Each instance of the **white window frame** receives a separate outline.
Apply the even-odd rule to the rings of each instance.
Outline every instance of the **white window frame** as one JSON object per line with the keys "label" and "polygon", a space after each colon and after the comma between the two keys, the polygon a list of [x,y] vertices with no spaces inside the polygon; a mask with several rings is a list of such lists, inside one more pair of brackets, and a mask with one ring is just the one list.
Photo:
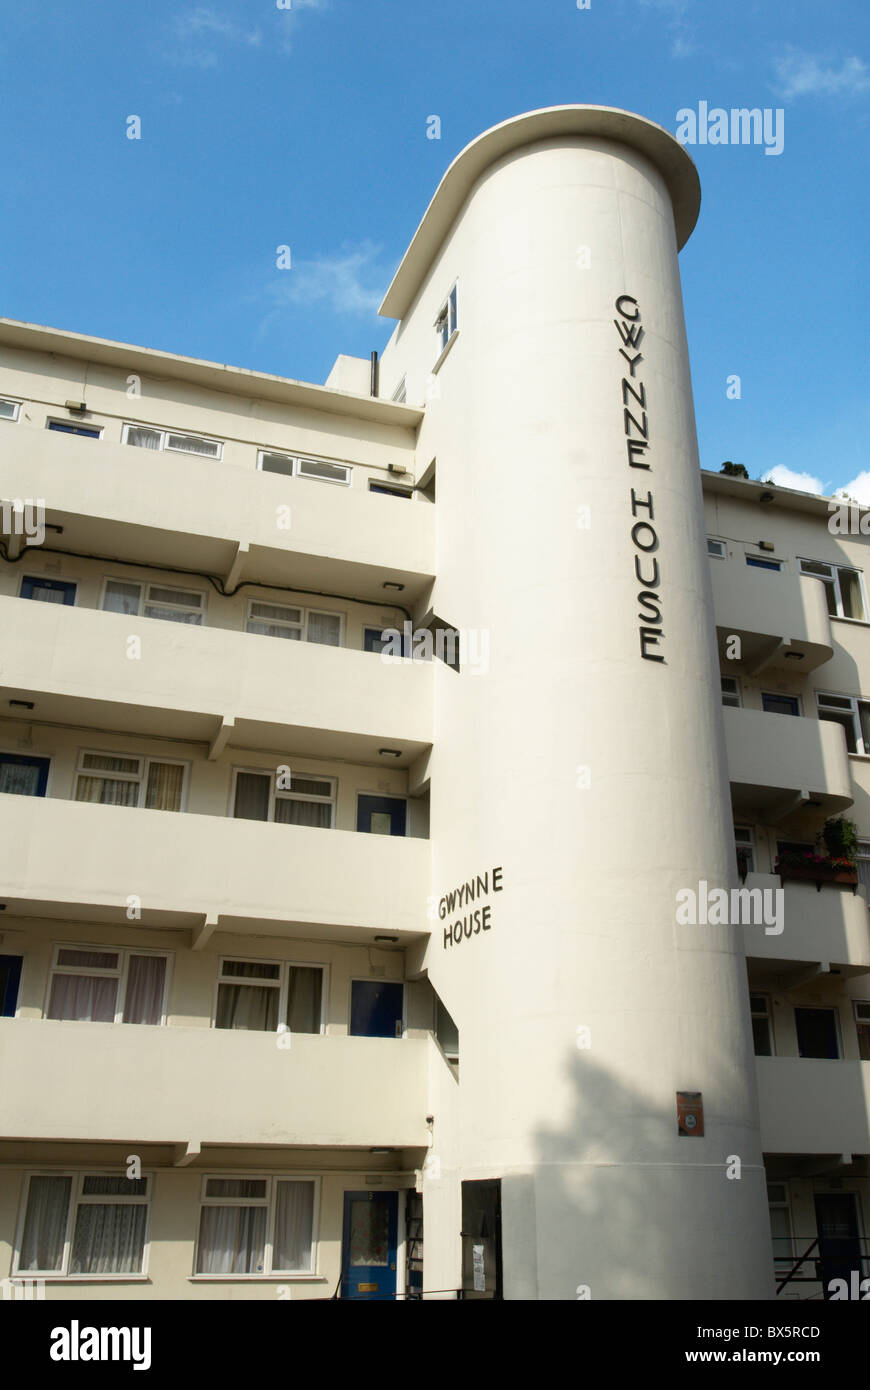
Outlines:
{"label": "white window frame", "polygon": [[[850,716],[852,721],[853,740],[855,744],[855,750],[848,750],[850,756],[870,756],[870,737],[866,741],[863,736],[861,718],[861,706],[865,707],[868,718],[870,722],[870,701],[857,697],[832,692],[816,691],[817,714],[821,722],[839,723],[838,719],[825,718],[822,712],[844,716]],[[824,700],[848,701],[849,709],[823,704]]]}
{"label": "white window frame", "polygon": [[[720,675],[720,687],[723,707],[730,708],[738,708],[742,707],[742,693],[739,679],[736,677]],[[735,689],[726,691],[726,682],[732,684]],[[726,700],[726,695],[733,697]]]}
{"label": "white window frame", "polygon": [[[830,615],[846,621],[864,622],[868,621],[868,606],[863,571],[854,566],[846,565],[839,565],[829,562],[812,560],[807,557],[798,557],[799,574],[819,579],[825,585],[826,591],[831,587],[833,594],[836,612]],[[857,617],[850,616],[844,613],[843,593],[840,576],[841,570],[856,575],[863,614]],[[810,564],[829,571],[827,577],[807,571],[804,566]]]}
{"label": "white window frame", "polygon": [[[182,453],[189,456],[216,461],[222,460],[223,441],[186,430],[162,428],[145,421],[138,422],[126,421],[122,427],[122,443],[129,444],[129,431],[134,430],[146,430],[159,436],[159,442],[157,450],[145,452],[169,451]],[[216,449],[213,454],[179,447],[169,442],[171,438],[181,439],[188,438],[203,444],[213,445]],[[142,447],[137,444],[130,447]]]}
{"label": "white window frame", "polygon": [[[775,1180],[767,1181],[766,1188],[768,1209],[786,1210],[788,1220],[789,1234],[787,1238],[789,1243],[789,1250],[780,1255],[778,1259],[794,1258],[794,1235],[789,1186],[788,1181]],[[785,1195],[782,1200],[775,1200],[771,1198],[769,1190],[774,1187],[783,1187]],[[782,1272],[780,1265],[775,1265],[777,1272]],[[773,1242],[774,1236],[771,1228],[771,1238]],[[774,1248],[774,1256],[778,1253]]]}
{"label": "white window frame", "polygon": [[[727,557],[727,549],[726,542],[720,538],[707,536],[706,540],[708,557],[725,560]],[[719,546],[719,549],[714,548]]]}
{"label": "white window frame", "polygon": [[774,572],[783,572],[783,561],[775,556],[765,553],[745,552],[745,562],[748,567]]}
{"label": "white window frame", "polygon": [[[203,1173],[193,1254],[192,1279],[212,1282],[241,1281],[253,1281],[276,1278],[314,1279],[318,1277],[319,1257],[319,1223],[321,1192],[321,1178],[316,1174],[290,1172],[217,1172]],[[266,1211],[263,1271],[247,1274],[225,1272],[213,1274],[198,1272],[202,1218],[202,1209],[207,1206],[228,1207],[235,1208],[247,1206],[265,1207]],[[311,1183],[313,1187],[311,1244],[311,1267],[307,1269],[285,1270],[274,1267],[273,1260],[277,1203],[277,1184],[282,1181]],[[206,1194],[209,1180],[264,1181],[266,1186],[266,1195],[262,1198],[225,1197],[211,1197]]]}
{"label": "white window frame", "polygon": [[[320,1021],[319,1032],[294,1035],[301,1037],[324,1036],[326,1032],[329,984],[329,966],[326,962],[293,960],[273,958],[250,957],[239,954],[222,954],[218,959],[210,1028],[220,1031],[234,1031],[222,1029],[218,1030],[216,1021],[220,986],[224,984],[278,989],[277,1025],[274,1034],[293,1033],[286,1025],[287,1000],[289,984],[289,969],[294,968],[320,969],[322,975]],[[224,965],[228,962],[235,962],[279,966],[278,977],[273,980],[224,974]],[[266,1032],[270,1030],[245,1030]]]}
{"label": "white window frame", "polygon": [[[776,1043],[772,1002],[771,996],[763,990],[750,990],[750,1011],[752,1019],[763,1019],[767,1021],[768,1027],[768,1033],[771,1049],[769,1054],[754,1054],[758,1056],[776,1056]],[[753,998],[761,998],[766,1002],[764,1011],[751,1008]]]}
{"label": "white window frame", "polygon": [[[281,823],[275,821],[275,804],[278,799],[284,799],[329,804],[331,808],[330,823],[327,829],[334,829],[336,824],[337,788],[337,778],[320,774],[299,771],[295,773],[291,771],[291,790],[278,789],[276,785],[276,773],[274,768],[268,768],[248,766],[238,766],[233,768],[230,793],[229,818],[236,819],[234,809],[235,805],[237,780],[240,773],[256,774],[269,779],[270,793],[267,821],[249,823]],[[293,778],[297,775],[301,778],[329,783],[331,790],[329,798],[312,793],[297,793],[292,790]],[[287,826],[291,829],[314,828],[310,827]]]}
{"label": "white window frame", "polygon": [[[172,815],[186,811],[190,766],[190,761],[154,754],[144,754],[88,747],[79,749],[76,765],[72,799],[76,800],[77,783],[80,776],[98,777],[128,782],[139,781],[139,795],[135,806],[115,808],[124,810],[141,809],[155,809],[144,806],[149,770],[152,762],[181,766],[183,770],[179,812],[167,812]],[[105,770],[98,768],[87,768],[82,765],[87,755],[109,758],[121,758],[138,761],[140,766],[138,773]],[[78,804],[112,804],[108,803],[83,803]]]}
{"label": "white window frame", "polygon": [[0,396],[0,405],[11,405],[14,412],[10,415],[4,415],[0,414],[0,420],[4,420],[13,423],[19,421],[20,411],[23,401],[4,396]]}
{"label": "white window frame", "polygon": [[458,334],[458,281],[454,281],[437,314],[434,324],[438,349],[436,367],[440,364]]}
{"label": "white window frame", "polygon": [[[16,1232],[11,1275],[16,1277],[75,1282],[126,1282],[147,1279],[150,1253],[151,1213],[154,1186],[152,1173],[145,1171],[139,1175],[147,1184],[146,1194],[127,1197],[116,1195],[82,1195],[85,1177],[119,1177],[121,1170],[95,1166],[87,1169],[56,1169],[36,1168],[27,1170]],[[141,1265],[139,1270],[116,1273],[83,1272],[76,1274],[69,1273],[76,1216],[80,1205],[146,1205],[146,1213]],[[31,1180],[38,1177],[68,1178],[72,1180],[69,1199],[61,1265],[61,1269],[39,1270],[19,1268],[29,1200]]]}
{"label": "white window frame", "polygon": [[[48,1014],[54,973],[92,978],[114,978],[118,980],[114,1024],[122,1023],[126,997],[130,955],[160,957],[166,962],[160,1022],[154,1025],[142,1024],[125,1026],[167,1027],[167,1003],[169,995],[171,973],[174,953],[150,948],[120,947],[103,943],[84,943],[77,941],[54,942],[51,965],[48,973],[43,1010],[43,1019],[52,1022]],[[61,950],[73,950],[116,954],[120,958],[117,968],[77,966],[60,964],[58,958]],[[82,1020],[67,1020],[67,1022],[86,1022]]]}
{"label": "white window frame", "polygon": [[[338,647],[345,646],[345,613],[335,610],[324,610],[307,606],[289,599],[283,603],[279,603],[272,597],[249,597],[245,621],[245,631],[247,635],[268,636],[268,634],[250,633],[248,623],[260,621],[266,622],[271,620],[264,618],[259,618],[251,613],[254,604],[266,604],[275,607],[290,607],[298,609],[301,615],[300,623],[297,625],[287,620],[278,617],[270,621],[291,628],[298,626],[300,630],[300,636],[297,640],[319,646],[330,646],[334,644],[313,642],[308,635],[308,621],[310,615],[328,616],[339,619],[339,638]],[[281,640],[295,640],[293,639],[277,639]]]}
{"label": "white window frame", "polygon": [[50,431],[51,425],[67,426],[95,432],[87,435],[78,436],[102,439],[105,426],[83,421],[79,418],[65,418],[46,416],[46,429]]}
{"label": "white window frame", "polygon": [[115,614],[118,616],[132,616],[143,617],[156,621],[173,621],[170,619],[156,618],[144,611],[147,605],[160,603],[151,598],[151,588],[169,588],[178,593],[196,595],[201,601],[199,608],[195,610],[191,604],[190,608],[168,602],[161,602],[160,606],[182,612],[198,612],[202,621],[197,624],[185,624],[189,626],[205,626],[207,591],[180,587],[174,583],[128,578],[113,574],[105,576],[102,583],[100,599],[100,611],[113,612],[105,607],[108,584],[113,583],[122,584],[139,589],[138,606],[138,613],[134,615]]}
{"label": "white window frame", "polygon": [[[868,907],[870,907],[870,840],[859,839],[856,860],[859,881],[865,888]],[[867,877],[862,876],[862,864],[867,865]]]}
{"label": "white window frame", "polygon": [[[306,480],[326,483],[341,486],[351,486],[352,465],[339,460],[324,457],[286,453],[279,449],[260,449],[258,453],[257,467],[259,471],[272,472],[277,476],[285,476],[300,477]],[[344,472],[344,478],[331,478],[305,471],[305,465],[326,465]],[[264,468],[263,464],[264,458],[270,455],[284,459],[290,466],[290,471],[283,473]]]}
{"label": "white window frame", "polygon": [[391,402],[402,404],[406,403],[406,375],[403,374],[396,387],[391,397]]}

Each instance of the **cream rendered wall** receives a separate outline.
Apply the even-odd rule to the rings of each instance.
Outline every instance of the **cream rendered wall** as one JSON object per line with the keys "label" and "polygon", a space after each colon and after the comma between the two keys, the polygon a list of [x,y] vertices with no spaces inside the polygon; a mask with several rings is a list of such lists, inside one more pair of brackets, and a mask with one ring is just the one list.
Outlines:
{"label": "cream rendered wall", "polygon": [[[383,360],[383,372],[408,371],[409,401],[419,400],[436,355],[432,324],[452,284],[459,284],[459,333],[436,375],[416,452],[419,461],[437,456],[438,574],[432,605],[444,621],[490,634],[488,674],[436,672],[436,740],[432,760],[433,895],[501,865],[504,892],[493,896],[493,930],[445,950],[439,924],[425,958],[430,978],[460,1027],[462,1057],[457,1146],[442,1164],[463,1178],[502,1177],[506,1296],[573,1300],[578,1285],[590,1285],[593,1298],[756,1298],[771,1292],[768,1238],[742,945],[730,929],[674,928],[675,892],[703,878],[727,884],[733,873],[733,851],[692,405],[671,209],[661,178],[642,155],[607,141],[575,136],[523,148],[493,164],[477,182]],[[667,665],[644,662],[638,649],[629,488],[654,491],[663,579]],[[635,295],[642,311],[654,472],[630,472],[626,464],[615,299]],[[677,1138],[674,1092],[703,1090],[708,1117],[704,1141]],[[427,1256],[448,1269],[457,1241],[448,1227],[440,1254],[427,1234]],[[728,1154],[743,1158],[742,1181],[724,1177]],[[577,1050],[579,1026],[591,1027],[592,1050]],[[578,790],[578,765],[591,768],[591,790]],[[591,246],[591,270],[578,267],[579,244]],[[590,508],[591,529],[578,529],[578,508]]]}

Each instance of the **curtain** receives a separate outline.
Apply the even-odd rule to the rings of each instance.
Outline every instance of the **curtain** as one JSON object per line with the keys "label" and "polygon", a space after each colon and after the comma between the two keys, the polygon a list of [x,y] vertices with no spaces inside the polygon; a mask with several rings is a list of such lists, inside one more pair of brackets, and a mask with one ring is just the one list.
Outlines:
{"label": "curtain", "polygon": [[120,806],[135,806],[138,802],[139,783],[134,781],[127,781],[115,778],[104,778],[79,774],[77,778],[75,800],[80,801]]}
{"label": "curtain", "polygon": [[203,1206],[202,1210],[196,1272],[209,1274],[232,1273],[263,1273],[265,1251],[266,1207]]}
{"label": "curtain", "polygon": [[51,992],[47,1014],[48,1018],[58,1020],[114,1022],[118,983],[116,978],[92,977],[55,973],[52,979]]}
{"label": "curtain", "polygon": [[144,610],[144,616],[157,619],[197,625],[202,625],[202,616],[201,612],[186,610],[165,608],[151,603],[146,603]]}
{"label": "curtain", "polygon": [[166,968],[166,959],[160,956],[130,955],[123,1018],[124,1023],[158,1025],[161,1024]]}
{"label": "curtain", "polygon": [[130,427],[127,432],[126,443],[155,451],[160,450],[161,436],[158,431],[140,427]]}
{"label": "curtain", "polygon": [[330,828],[331,820],[331,804],[290,799],[278,796],[275,805],[275,821],[279,823],[322,828]]}
{"label": "curtain", "polygon": [[264,821],[268,819],[268,813],[270,790],[270,780],[267,774],[240,772],[237,776],[234,807],[234,817]]}
{"label": "curtain", "polygon": [[103,600],[103,611],[110,611],[126,615],[139,615],[140,585],[118,581],[109,581],[106,585]]}
{"label": "curtain", "polygon": [[315,968],[291,966],[289,970],[287,1013],[287,1025],[291,1032],[302,1033],[319,1033],[321,1024],[321,1004],[323,972],[319,967]]}
{"label": "curtain", "polygon": [[261,1031],[277,1031],[279,990],[275,987],[264,986],[240,985],[221,983],[219,987],[215,1026],[221,1028]]}
{"label": "curtain", "polygon": [[40,1176],[30,1179],[27,1209],[21,1247],[20,1270],[59,1270],[62,1265],[64,1242],[72,1179],[68,1177]]}
{"label": "curtain", "polygon": [[338,615],[319,613],[308,613],[308,640],[312,642],[336,646],[340,645],[340,619]]}
{"label": "curtain", "polygon": [[148,808],[175,812],[180,811],[184,769],[181,764],[160,763],[152,761],[149,765],[144,806]]}
{"label": "curtain", "polygon": [[6,762],[2,762],[0,766],[0,793],[6,793],[28,795],[37,795],[41,768],[38,767]]}
{"label": "curtain", "polygon": [[306,1181],[282,1181],[276,1182],[276,1217],[272,1268],[277,1271],[299,1271],[312,1269],[312,1248],[314,1183]]}
{"label": "curtain", "polygon": [[48,589],[40,586],[34,585],[30,598],[34,600],[58,604],[63,604],[65,600],[65,592],[61,590]]}
{"label": "curtain", "polygon": [[70,1265],[70,1274],[92,1273],[105,1274],[138,1273],[142,1267],[147,1208],[145,1204],[123,1203],[87,1203],[78,1205]]}

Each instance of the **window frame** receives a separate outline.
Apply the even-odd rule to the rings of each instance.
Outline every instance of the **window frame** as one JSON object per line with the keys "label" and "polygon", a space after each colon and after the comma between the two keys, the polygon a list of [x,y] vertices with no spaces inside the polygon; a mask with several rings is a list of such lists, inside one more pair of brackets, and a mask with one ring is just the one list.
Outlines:
{"label": "window frame", "polygon": [[[717,537],[707,536],[706,539],[707,553],[710,558],[727,559],[727,545],[725,540]],[[721,550],[711,549],[711,545],[721,547]]]}
{"label": "window frame", "polygon": [[[774,1265],[776,1272],[782,1272],[778,1263],[786,1259],[794,1259],[794,1231],[792,1215],[789,1181],[774,1179],[766,1183],[766,1191],[768,1211],[774,1209],[786,1211],[788,1220],[789,1234],[787,1238],[774,1236],[771,1221],[771,1240],[774,1258]],[[787,1253],[778,1256],[773,1241],[776,1239],[787,1239],[790,1247]],[[783,1187],[785,1192],[784,1200],[773,1200],[770,1195],[770,1188],[778,1186]]]}
{"label": "window frame", "polygon": [[[116,809],[130,810],[135,809],[156,810],[143,804],[147,788],[148,776],[152,762],[182,766],[182,774],[180,803],[177,811],[165,812],[170,815],[186,812],[191,761],[162,755],[85,747],[80,747],[76,761],[71,799],[79,804],[92,804],[115,805]],[[139,796],[135,805],[118,807],[113,803],[78,802],[76,794],[79,776],[97,776],[122,781],[139,781]],[[138,759],[142,770],[137,775],[82,767],[82,761],[86,755],[110,758]]]}
{"label": "window frame", "polygon": [[[187,456],[222,462],[224,441],[208,436],[200,436],[198,432],[157,426],[149,422],[125,420],[122,424],[121,442],[126,445],[130,444],[129,437],[130,430],[147,430],[161,437],[157,450],[146,450],[146,452],[177,452]],[[217,453],[211,454],[185,449],[169,444],[168,439],[173,436],[180,438],[186,437],[202,443],[214,445]],[[129,447],[143,447],[134,444]]]}
{"label": "window frame", "polygon": [[10,423],[18,422],[20,418],[20,412],[23,400],[7,397],[4,395],[0,397],[0,404],[8,404],[14,407],[14,413],[11,415],[4,415],[0,414],[0,421],[6,421]]}
{"label": "window frame", "polygon": [[384,495],[397,496],[405,500],[414,500],[415,490],[413,486],[403,486],[379,479],[369,479],[367,490],[376,495]]}
{"label": "window frame", "polygon": [[782,715],[783,711],[765,709],[764,703],[765,699],[776,700],[793,703],[797,707],[790,711],[785,717],[796,717],[800,718],[804,716],[803,702],[800,695],[794,695],[780,691],[762,690],[760,694],[762,703],[761,712]]}
{"label": "window frame", "polygon": [[70,433],[78,437],[84,437],[96,439],[102,439],[105,426],[92,424],[84,425],[74,419],[73,420],[47,416],[46,421],[46,429],[52,432]]}
{"label": "window frame", "polygon": [[[867,595],[863,571],[855,566],[838,564],[828,561],[813,560],[808,557],[798,557],[798,566],[799,574],[818,579],[828,590],[828,584],[832,585],[836,612],[828,615],[845,621],[868,622],[868,612]],[[859,617],[847,615],[844,610],[843,593],[841,578],[841,571],[856,575],[862,611]],[[831,572],[828,578],[804,569],[805,564],[827,569]]]}
{"label": "window frame", "polygon": [[[816,712],[820,722],[840,723],[840,719],[828,717],[835,714],[851,717],[853,742],[856,744],[854,750],[847,749],[848,756],[870,756],[870,738],[864,738],[861,716],[861,706],[865,706],[868,720],[868,730],[870,730],[870,701],[858,696],[845,695],[833,692],[816,690]],[[850,709],[829,706],[824,714],[822,700],[848,701]]]}
{"label": "window frame", "polygon": [[[111,612],[117,617],[146,618],[151,621],[174,621],[171,619],[156,617],[145,612],[146,605],[158,602],[150,598],[150,590],[154,587],[172,589],[179,593],[185,593],[198,596],[201,600],[199,610],[200,622],[183,624],[190,627],[206,627],[208,590],[189,589],[183,586],[146,579],[123,578],[118,575],[110,574],[103,577],[100,593],[100,611]],[[119,614],[105,606],[107,588],[110,583],[122,584],[139,589],[138,610],[136,614]],[[163,607],[176,608],[180,611],[194,611],[192,607],[188,610],[179,605],[164,602]]]}
{"label": "window frame", "polygon": [[[353,465],[344,461],[315,455],[287,453],[277,448],[267,449],[260,448],[257,454],[257,470],[278,476],[298,478],[308,481],[322,482],[340,486],[352,486]],[[329,478],[310,473],[303,472],[301,466],[306,463],[325,464],[344,471],[345,478]],[[264,457],[271,455],[284,459],[292,466],[288,472],[264,468],[263,463]]]}
{"label": "window frame", "polygon": [[438,311],[434,323],[438,348],[435,369],[439,366],[458,334],[458,279],[453,282]]}
{"label": "window frame", "polygon": [[[738,874],[740,870],[740,855],[741,851],[748,854],[751,866],[746,869],[746,873],[756,872],[756,848],[754,828],[750,826],[734,824],[734,840],[738,866]],[[742,844],[738,836],[745,835],[746,839]]]}
{"label": "window frame", "polygon": [[403,374],[400,379],[395,388],[390,399],[392,403],[405,404],[407,397],[407,391],[406,374]]}
{"label": "window frame", "polygon": [[745,563],[749,567],[775,572],[782,572],[783,566],[783,561],[774,557],[766,555],[760,555],[753,552],[745,552]]}
{"label": "window frame", "polygon": [[[269,813],[265,821],[251,819],[251,823],[268,824],[283,824],[275,820],[274,810],[277,798],[327,804],[331,806],[330,825],[322,828],[330,830],[336,828],[337,794],[338,781],[337,777],[305,772],[291,773],[291,790],[278,789],[275,784],[276,774],[274,769],[243,765],[233,766],[231,780],[228,818],[244,820],[249,818],[235,816],[235,809],[237,780],[240,773],[256,774],[268,778],[270,786]],[[330,783],[332,796],[328,799],[311,793],[294,793],[292,789],[292,781],[294,775]],[[322,827],[288,826],[292,829],[317,829]]]}
{"label": "window frame", "polygon": [[[130,955],[158,956],[166,961],[160,1019],[159,1024],[125,1024],[125,1026],[156,1027],[166,1027],[174,951],[131,946],[119,947],[102,943],[87,943],[65,940],[53,942],[52,955],[47,977],[42,1014],[43,1022],[85,1023],[92,1027],[93,1021],[83,1020],[55,1020],[49,1017],[48,1010],[51,998],[53,978],[56,973],[85,977],[114,978],[118,980],[115,1013],[111,1026],[124,1023],[123,1015],[126,1002]],[[117,954],[120,958],[117,970],[99,967],[71,966],[59,963],[58,958],[60,951],[65,949]]]}
{"label": "window frame", "polygon": [[[797,1056],[799,1060],[827,1061],[832,1062],[845,1060],[845,1053],[840,1009],[837,1004],[829,1005],[820,1005],[798,1004],[793,1006],[793,1019],[796,1045],[798,1049]],[[837,1050],[837,1057],[804,1057],[800,1051],[800,1040],[797,1016],[799,1012],[821,1012],[832,1014],[834,1019],[834,1039]]]}
{"label": "window frame", "polygon": [[[37,1167],[26,1169],[15,1236],[11,1273],[12,1277],[40,1279],[44,1281],[101,1283],[143,1281],[148,1279],[150,1256],[151,1219],[154,1187],[154,1174],[149,1170],[139,1174],[147,1183],[147,1194],[127,1197],[114,1195],[84,1196],[82,1191],[86,1177],[120,1177],[118,1168],[108,1169],[104,1166],[95,1165],[87,1169]],[[73,1274],[69,1272],[79,1204],[84,1205],[146,1205],[141,1265],[139,1270],[115,1273],[82,1272]],[[71,1178],[60,1270],[20,1269],[21,1251],[27,1216],[32,1178],[40,1177]]]}
{"label": "window frame", "polygon": [[17,596],[28,601],[41,601],[33,599],[32,595],[22,593],[26,583],[40,585],[50,589],[54,589],[65,594],[71,590],[73,599],[72,604],[67,604],[65,598],[59,606],[77,606],[78,592],[80,580],[59,580],[49,575],[24,573],[20,576]]}
{"label": "window frame", "polygon": [[[766,1021],[770,1050],[767,1054],[755,1052],[754,1033],[753,1029],[753,1056],[769,1056],[773,1057],[777,1055],[772,1002],[771,995],[762,990],[750,990],[749,996],[751,1021],[760,1020]],[[753,1008],[753,999],[762,999],[766,1005],[764,1010]]]}
{"label": "window frame", "polygon": [[[318,1278],[320,1261],[319,1236],[321,1193],[321,1178],[319,1174],[288,1172],[254,1172],[246,1171],[224,1172],[217,1170],[202,1174],[191,1274],[191,1279],[214,1282],[259,1281],[279,1278],[309,1280]],[[203,1209],[207,1206],[237,1208],[241,1206],[262,1207],[266,1208],[263,1271],[251,1273],[207,1273],[198,1271],[200,1252]],[[311,1268],[304,1270],[283,1270],[274,1266],[275,1231],[277,1212],[277,1186],[280,1181],[310,1183],[313,1187],[311,1236]],[[266,1194],[265,1198],[213,1197],[207,1196],[207,1185],[210,1180],[266,1181]]]}
{"label": "window frame", "polygon": [[[741,686],[739,678],[732,676],[728,676],[720,674],[720,685],[721,701],[723,708],[742,708],[743,704]],[[731,682],[734,686],[734,691],[726,692],[725,687],[726,682]],[[726,694],[734,696],[733,700],[726,700]]]}
{"label": "window frame", "polygon": [[[271,598],[252,597],[247,600],[244,634],[270,638],[270,634],[254,633],[249,631],[249,623],[253,621],[268,621],[254,616],[251,611],[253,604],[268,604],[274,607],[290,607],[298,609],[301,615],[300,624],[301,634],[298,639],[276,639],[292,641],[296,640],[313,645],[340,648],[345,646],[346,612],[339,610],[324,610],[288,600],[285,604],[280,604]],[[308,637],[308,620],[310,615],[327,616],[339,619],[339,640],[337,644],[316,642]],[[289,628],[295,625],[288,620],[275,619],[275,623],[282,623]]]}
{"label": "window frame", "polygon": [[[299,1037],[310,1037],[325,1036],[328,1022],[329,966],[327,962],[222,954],[218,956],[210,1026],[212,1030],[221,1032],[242,1031],[264,1034],[277,1037],[283,1034]],[[277,1025],[275,1030],[256,1029],[244,1030],[219,1029],[216,1022],[220,988],[222,984],[257,986],[278,989]],[[290,968],[320,969],[322,978],[321,987],[320,1025],[316,1033],[294,1033],[286,1024]],[[279,972],[277,980],[237,976],[224,976],[223,970],[225,962],[233,962],[279,966]]]}

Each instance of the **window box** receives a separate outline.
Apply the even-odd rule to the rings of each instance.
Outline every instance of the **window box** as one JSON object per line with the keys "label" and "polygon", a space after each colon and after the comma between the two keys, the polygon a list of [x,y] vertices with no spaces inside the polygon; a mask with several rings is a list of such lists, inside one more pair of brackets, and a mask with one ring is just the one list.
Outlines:
{"label": "window box", "polygon": [[791,863],[782,863],[777,859],[775,870],[783,882],[787,880],[806,881],[815,882],[819,892],[823,883],[851,886],[854,893],[858,880],[857,870],[854,866],[848,867],[822,860],[815,862]]}

